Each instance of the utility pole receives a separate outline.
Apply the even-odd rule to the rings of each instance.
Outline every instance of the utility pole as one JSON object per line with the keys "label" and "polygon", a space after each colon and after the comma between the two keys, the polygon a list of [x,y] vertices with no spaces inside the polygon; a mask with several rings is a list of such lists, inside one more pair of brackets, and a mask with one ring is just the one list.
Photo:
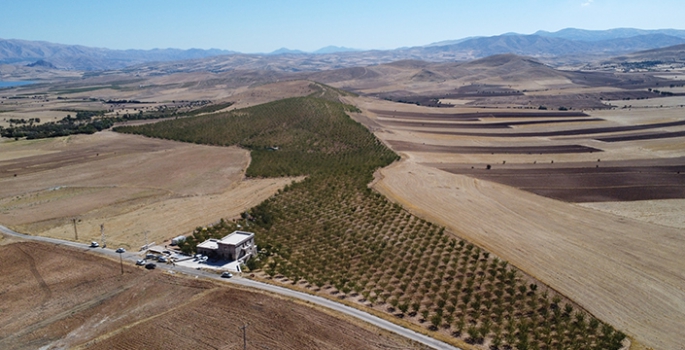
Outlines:
{"label": "utility pole", "polygon": [[246,344],[246,332],[247,324],[245,324],[245,325],[241,327],[243,331],[244,348],[244,350],[246,350],[247,349]]}
{"label": "utility pole", "polygon": [[100,226],[101,232],[102,248],[105,248],[106,246],[106,242],[104,230],[104,224],[101,224]]}
{"label": "utility pole", "polygon": [[120,253],[119,252],[120,258],[121,273],[122,275],[124,274],[123,265],[123,261],[122,254],[124,253]]}
{"label": "utility pole", "polygon": [[75,241],[78,241],[78,237],[76,221],[77,221],[76,218],[72,218],[73,225],[75,234]]}

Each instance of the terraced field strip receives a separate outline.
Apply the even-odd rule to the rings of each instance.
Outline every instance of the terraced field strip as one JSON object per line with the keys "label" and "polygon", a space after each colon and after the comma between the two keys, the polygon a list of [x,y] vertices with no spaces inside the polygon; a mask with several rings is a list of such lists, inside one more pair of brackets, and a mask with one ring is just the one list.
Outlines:
{"label": "terraced field strip", "polygon": [[685,136],[685,131],[679,131],[677,132],[670,132],[647,134],[628,135],[622,136],[611,136],[599,138],[594,139],[603,142],[620,142],[631,141],[652,140],[670,138],[676,138]]}
{"label": "terraced field strip", "polygon": [[387,110],[369,109],[370,112],[380,115],[390,116],[409,117],[414,119],[431,120],[476,120],[484,118],[537,118],[560,117],[589,117],[589,115],[582,112],[496,112],[470,113],[455,113],[451,114],[415,112],[391,111]]}
{"label": "terraced field strip", "polygon": [[589,122],[604,121],[604,119],[598,118],[570,119],[552,119],[525,121],[517,121],[490,123],[443,123],[420,121],[404,121],[383,119],[379,118],[378,122],[384,125],[391,126],[406,127],[415,128],[419,127],[434,128],[472,129],[509,129],[513,126],[535,125],[542,124],[580,123],[585,122]]}
{"label": "terraced field strip", "polygon": [[489,170],[481,169],[471,169],[463,165],[433,164],[437,168],[456,174],[468,175],[479,179],[492,181],[514,187],[543,196],[569,202],[593,202],[626,201],[657,199],[670,199],[685,198],[685,162],[678,165],[620,166],[615,166],[610,162],[597,162],[590,166],[578,167],[568,164],[560,168],[549,168],[549,164],[529,165],[525,168],[509,168],[499,165]]}
{"label": "terraced field strip", "polygon": [[543,137],[566,136],[571,136],[592,135],[606,133],[616,133],[621,132],[646,130],[685,125],[685,120],[680,121],[648,124],[621,126],[590,128],[532,132],[509,132],[503,133],[471,132],[449,131],[437,131],[421,130],[420,132],[431,134],[451,135],[460,136],[487,137],[501,137],[505,138],[522,137]]}
{"label": "terraced field strip", "polygon": [[512,147],[494,146],[457,146],[429,145],[405,141],[393,140],[386,141],[397,151],[403,152],[405,151],[420,152],[443,153],[481,154],[550,154],[573,153],[587,153],[602,152],[602,150],[586,146],[578,145],[531,146],[516,146]]}

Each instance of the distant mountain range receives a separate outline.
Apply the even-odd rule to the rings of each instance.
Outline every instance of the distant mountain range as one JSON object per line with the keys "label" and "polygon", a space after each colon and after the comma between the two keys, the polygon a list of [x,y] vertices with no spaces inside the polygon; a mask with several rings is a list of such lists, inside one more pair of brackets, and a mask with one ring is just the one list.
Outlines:
{"label": "distant mountain range", "polygon": [[662,34],[676,37],[685,38],[685,30],[667,29],[647,30],[631,28],[618,28],[606,30],[587,30],[572,28],[567,28],[555,32],[539,31],[533,34],[536,35],[582,41],[597,41],[635,37],[637,36],[655,34]]}
{"label": "distant mountain range", "polygon": [[0,64],[33,64],[37,63],[42,66],[51,65],[62,69],[79,70],[97,70],[116,69],[140,63],[156,61],[171,61],[193,59],[237,53],[234,51],[211,49],[207,50],[197,49],[182,50],[178,49],[124,50],[114,50],[103,48],[95,48],[77,45],[70,45],[58,44],[40,41],[14,40],[0,39]]}
{"label": "distant mountain range", "polygon": [[[243,54],[233,51],[214,49],[190,49],[116,50],[34,41],[0,39],[0,64],[31,65],[43,68],[54,68],[72,70],[112,70],[127,67],[150,67],[150,62],[157,62],[159,67],[169,67],[163,62],[191,60],[176,66],[175,70],[193,66],[192,70],[198,70],[202,66],[213,65],[215,70],[222,71],[234,69],[256,69],[265,68],[278,71],[309,71],[386,63],[394,61],[411,59],[438,62],[463,61],[499,54],[516,54],[539,58],[580,57],[607,58],[639,51],[685,44],[685,30],[668,29],[650,30],[623,28],[597,31],[569,28],[554,32],[539,31],[530,35],[511,33],[488,37],[474,37],[438,42],[424,46],[386,50],[371,50],[363,51],[343,47],[329,46],[310,53],[283,48],[267,54]],[[157,72],[169,70],[163,68]]]}

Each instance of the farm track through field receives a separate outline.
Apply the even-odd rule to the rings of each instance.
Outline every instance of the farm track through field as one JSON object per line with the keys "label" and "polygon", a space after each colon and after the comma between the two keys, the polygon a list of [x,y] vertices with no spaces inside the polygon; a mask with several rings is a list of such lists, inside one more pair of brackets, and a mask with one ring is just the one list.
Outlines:
{"label": "farm track through field", "polygon": [[29,269],[34,277],[38,283],[44,295],[43,300],[41,303],[42,304],[48,301],[52,296],[52,292],[50,288],[45,281],[38,270],[34,259],[32,255],[28,254],[24,249],[20,247],[15,247],[22,252],[25,257],[27,262],[29,265]]}

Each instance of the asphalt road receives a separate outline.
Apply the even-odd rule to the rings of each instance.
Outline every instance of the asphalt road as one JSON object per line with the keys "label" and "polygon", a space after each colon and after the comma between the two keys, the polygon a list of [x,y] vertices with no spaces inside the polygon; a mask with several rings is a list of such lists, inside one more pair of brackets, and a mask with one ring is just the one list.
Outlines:
{"label": "asphalt road", "polygon": [[[462,350],[461,349],[435,339],[400,326],[360,310],[320,297],[248,279],[237,277],[222,279],[217,274],[201,270],[163,264],[158,264],[157,267],[162,269],[199,277],[215,279],[220,279],[227,282],[243,286],[254,288],[305,301],[331,309],[369,323],[379,328],[386,330],[436,349]],[[116,258],[119,254],[112,249],[104,248],[92,248],[85,244],[45,237],[25,235],[11,230],[4,226],[0,225],[0,231],[6,235],[28,240],[38,241],[80,249]],[[120,256],[128,263],[133,263],[140,258],[139,252],[126,252]]]}

